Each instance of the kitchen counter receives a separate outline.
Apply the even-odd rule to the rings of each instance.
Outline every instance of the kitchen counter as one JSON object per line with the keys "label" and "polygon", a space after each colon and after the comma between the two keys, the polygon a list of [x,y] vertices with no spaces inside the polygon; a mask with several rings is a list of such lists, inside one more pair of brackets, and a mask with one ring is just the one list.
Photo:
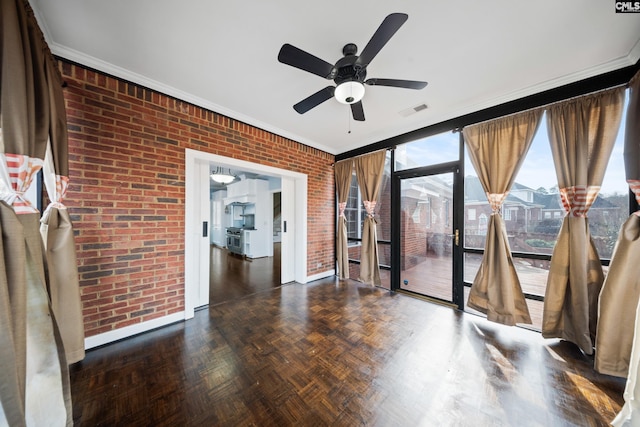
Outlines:
{"label": "kitchen counter", "polygon": [[270,256],[266,242],[268,240],[263,237],[264,232],[256,229],[246,229],[243,231],[244,255],[249,258],[259,258],[263,257]]}

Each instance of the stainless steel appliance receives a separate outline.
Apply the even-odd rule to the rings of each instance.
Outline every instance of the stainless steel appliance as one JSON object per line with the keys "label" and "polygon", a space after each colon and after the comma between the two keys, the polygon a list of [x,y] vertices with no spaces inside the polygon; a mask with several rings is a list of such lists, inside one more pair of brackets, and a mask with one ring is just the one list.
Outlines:
{"label": "stainless steel appliance", "polygon": [[226,232],[227,244],[227,249],[231,252],[236,254],[243,255],[243,229],[236,227],[228,227]]}

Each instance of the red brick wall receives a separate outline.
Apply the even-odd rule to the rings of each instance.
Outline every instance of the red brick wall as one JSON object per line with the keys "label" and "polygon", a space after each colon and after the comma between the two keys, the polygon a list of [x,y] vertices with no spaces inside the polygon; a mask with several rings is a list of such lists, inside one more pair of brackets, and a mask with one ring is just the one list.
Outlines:
{"label": "red brick wall", "polygon": [[65,92],[68,119],[70,185],[66,203],[74,221],[86,335],[90,336],[184,310],[185,147],[192,149],[308,174],[308,276],[334,268],[334,186],[332,166],[334,156],[148,89],[62,61],[60,65],[67,86]]}

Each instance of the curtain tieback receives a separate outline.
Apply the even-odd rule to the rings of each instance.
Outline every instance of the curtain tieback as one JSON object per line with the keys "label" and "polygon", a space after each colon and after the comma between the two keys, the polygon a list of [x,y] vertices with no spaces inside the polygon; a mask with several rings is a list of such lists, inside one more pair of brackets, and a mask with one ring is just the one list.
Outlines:
{"label": "curtain tieback", "polygon": [[368,215],[366,217],[364,220],[365,222],[368,221],[369,221],[375,224],[378,224],[379,222],[375,217],[375,216],[366,214]]}
{"label": "curtain tieback", "polygon": [[68,188],[69,179],[67,176],[55,175],[55,190],[54,194],[50,196],[53,200],[47,207],[43,214],[41,219],[41,223],[46,223],[50,214],[51,208],[56,208],[60,210],[68,208],[62,203],[62,201],[66,195]]}
{"label": "curtain tieback", "polygon": [[338,205],[339,217],[343,217],[346,218],[345,213],[347,202],[339,202]]}
{"label": "curtain tieback", "polygon": [[4,182],[0,182],[0,200],[6,202],[9,206],[13,206],[15,204],[21,204],[28,203],[28,199],[27,201],[24,197],[24,192],[15,191],[14,189],[6,186]]}
{"label": "curtain tieback", "polygon": [[33,158],[25,155],[11,154],[4,153],[0,155],[0,199],[12,207],[17,214],[36,213],[39,211],[23,196],[31,185],[33,178],[43,165],[43,161],[37,158]]}
{"label": "curtain tieback", "polygon": [[600,186],[577,185],[559,189],[559,191],[562,204],[567,216],[576,217],[587,217],[587,212],[596,199],[600,190]]}
{"label": "curtain tieback", "polygon": [[69,182],[69,177],[66,176],[56,175],[56,190],[57,202],[61,204],[63,199],[65,198],[67,193]]}
{"label": "curtain tieback", "polygon": [[500,214],[501,207],[503,203],[506,198],[508,193],[486,193],[489,202],[492,210],[492,215]]}
{"label": "curtain tieback", "polygon": [[47,223],[50,215],[51,209],[56,208],[59,210],[65,210],[67,209],[65,205],[63,203],[59,202],[51,202],[47,207],[43,213],[42,217],[40,220],[41,223]]}
{"label": "curtain tieback", "polygon": [[370,218],[374,218],[375,213],[375,209],[377,202],[375,201],[363,201],[363,204],[365,208],[368,217]]}

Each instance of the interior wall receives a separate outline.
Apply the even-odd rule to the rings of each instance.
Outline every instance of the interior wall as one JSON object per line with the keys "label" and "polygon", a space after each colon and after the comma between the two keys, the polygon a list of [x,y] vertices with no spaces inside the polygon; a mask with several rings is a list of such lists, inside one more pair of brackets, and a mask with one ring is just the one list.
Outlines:
{"label": "interior wall", "polygon": [[64,90],[68,117],[70,187],[65,201],[74,222],[86,336],[91,336],[184,311],[185,187],[185,148],[308,174],[307,275],[311,276],[334,268],[334,206],[333,155],[281,137],[159,93],[61,60],[60,65],[67,86]]}

